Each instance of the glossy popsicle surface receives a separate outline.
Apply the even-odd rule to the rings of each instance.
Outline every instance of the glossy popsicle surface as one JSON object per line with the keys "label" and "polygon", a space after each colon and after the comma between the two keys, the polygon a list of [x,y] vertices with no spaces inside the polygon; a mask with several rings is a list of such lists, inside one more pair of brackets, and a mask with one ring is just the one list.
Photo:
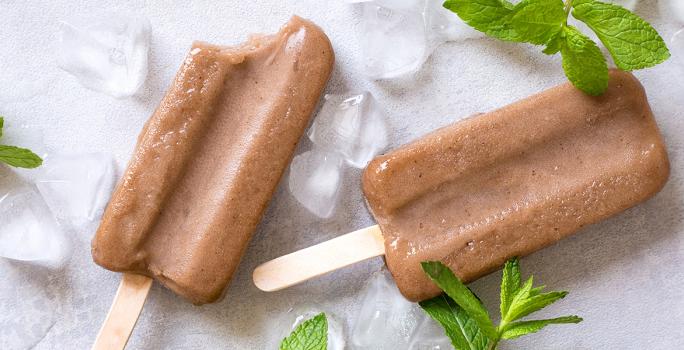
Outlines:
{"label": "glossy popsicle surface", "polygon": [[295,16],[276,35],[256,36],[238,47],[223,47],[200,43],[194,44],[162,102],[143,129],[131,161],[108,206],[92,245],[94,262],[110,270],[133,272],[153,277],[178,294],[197,304],[213,302],[220,297],[231,278],[284,170],[288,163],[330,75],[334,58],[332,48],[326,35],[312,23]]}
{"label": "glossy popsicle surface", "polygon": [[526,255],[554,243],[584,227],[631,207],[651,197],[663,187],[669,175],[669,164],[665,148],[641,84],[629,73],[612,71],[609,90],[599,98],[585,95],[567,83],[490,113],[473,117],[438,130],[372,161],[363,174],[363,187],[369,206],[383,233],[387,264],[403,294],[410,300],[423,300],[439,294],[440,290],[429,281],[419,265],[422,261],[441,260],[466,281],[471,281],[496,269],[510,257]]}

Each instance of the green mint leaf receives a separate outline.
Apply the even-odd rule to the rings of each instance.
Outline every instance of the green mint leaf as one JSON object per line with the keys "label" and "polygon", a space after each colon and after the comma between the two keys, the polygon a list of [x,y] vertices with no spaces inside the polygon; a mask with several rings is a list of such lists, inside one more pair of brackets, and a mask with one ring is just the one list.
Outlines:
{"label": "green mint leaf", "polygon": [[564,291],[559,292],[552,292],[530,296],[522,299],[514,299],[506,316],[506,321],[509,322],[517,320],[541,309],[565,297],[568,293]]}
{"label": "green mint leaf", "polygon": [[4,125],[4,117],[0,116],[0,137],[2,137]]}
{"label": "green mint leaf", "polygon": [[608,88],[608,69],[606,61],[602,53],[595,43],[572,26],[565,26],[563,29],[564,40],[561,45],[562,65],[566,75],[574,86],[588,94],[593,95],[600,95]]}
{"label": "green mint leaf", "polygon": [[462,20],[475,29],[493,37],[503,40],[515,41],[518,36],[511,28],[507,21],[509,20],[509,16],[513,11],[514,6],[509,1],[493,0],[448,0],[443,3],[444,7],[457,14]]}
{"label": "green mint leaf", "polygon": [[502,335],[502,339],[514,339],[527,334],[534,333],[551,324],[561,324],[578,323],[582,321],[583,319],[577,316],[566,316],[550,319],[514,322],[508,325]]}
{"label": "green mint leaf", "polygon": [[519,36],[516,41],[527,42],[540,45],[548,42],[562,30],[562,25],[566,20],[567,16],[564,9],[564,4],[562,0],[524,0],[515,6],[509,22],[514,32]]}
{"label": "green mint leaf", "polygon": [[519,263],[518,258],[513,258],[505,263],[502,273],[502,277],[500,295],[500,310],[502,316],[507,314],[512,301],[520,287],[521,279]]}
{"label": "green mint leaf", "polygon": [[554,55],[559,52],[560,52],[563,43],[565,39],[563,32],[563,30],[561,30],[552,37],[546,44],[546,46],[542,52],[545,54],[550,55]]}
{"label": "green mint leaf", "polygon": [[519,288],[514,297],[511,304],[517,304],[526,299],[530,297],[530,294],[533,289],[533,280],[534,280],[533,276],[530,276],[526,281],[521,288]]}
{"label": "green mint leaf", "polygon": [[638,16],[628,10],[616,5],[590,0],[585,0],[574,4],[572,13],[574,17],[588,25],[597,35],[611,54],[618,68],[625,70],[633,70],[651,67],[663,62],[671,56],[664,41],[653,27]]}
{"label": "green mint leaf", "polygon": [[0,161],[14,167],[27,168],[36,168],[42,164],[42,159],[37,155],[31,151],[27,149],[16,147],[17,146],[0,145]]}
{"label": "green mint leaf", "polygon": [[448,0],[444,3],[444,7],[456,13],[461,19],[474,28],[488,35],[505,41],[526,42],[537,44],[545,44],[553,36],[560,31],[567,16],[565,12],[562,0],[524,0],[516,5],[507,1],[495,0]]}
{"label": "green mint leaf", "polygon": [[327,319],[324,313],[319,314],[297,326],[295,330],[287,337],[283,339],[280,345],[280,350],[327,350],[327,338],[328,326]]}
{"label": "green mint leaf", "polygon": [[459,306],[450,298],[444,294],[437,297],[418,303],[428,315],[439,323],[445,331],[455,349],[472,350],[487,350],[488,338],[481,330],[475,320],[468,315],[463,308]]}
{"label": "green mint leaf", "polygon": [[529,296],[532,296],[539,295],[541,292],[545,287],[546,286],[540,286],[538,287],[532,288],[529,293]]}
{"label": "green mint leaf", "polygon": [[493,339],[497,336],[496,330],[486,310],[479,299],[470,290],[467,286],[460,281],[447,266],[436,260],[431,262],[425,262],[421,263],[423,269],[430,279],[463,309],[478,325],[482,331],[488,338]]}

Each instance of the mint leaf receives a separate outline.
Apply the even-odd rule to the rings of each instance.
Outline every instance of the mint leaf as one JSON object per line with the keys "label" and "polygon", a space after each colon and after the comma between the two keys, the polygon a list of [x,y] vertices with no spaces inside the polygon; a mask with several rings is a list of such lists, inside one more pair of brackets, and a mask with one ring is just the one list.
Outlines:
{"label": "mint leaf", "polygon": [[455,13],[470,26],[488,35],[505,41],[528,42],[536,44],[544,44],[556,33],[560,31],[567,16],[565,12],[562,0],[524,0],[516,5],[507,1],[493,0],[447,0],[443,6]]}
{"label": "mint leaf", "polygon": [[505,40],[512,40],[518,36],[510,27],[507,21],[514,7],[510,2],[498,0],[447,0],[442,5],[456,14],[466,23],[477,30],[485,33],[490,36]]}
{"label": "mint leaf", "polygon": [[545,48],[542,52],[545,54],[550,55],[554,55],[559,52],[560,52],[563,43],[565,39],[565,37],[563,33],[563,29],[559,32],[555,34],[547,43]]}
{"label": "mint leaf", "polygon": [[17,146],[0,145],[0,161],[14,167],[29,168],[36,168],[42,164],[42,159],[37,155],[31,151],[27,149],[16,147]]}
{"label": "mint leaf", "polygon": [[517,320],[541,309],[563,298],[567,295],[567,292],[564,291],[560,292],[553,292],[534,295],[514,301],[504,319],[509,322]]}
{"label": "mint leaf", "polygon": [[564,9],[564,4],[562,0],[524,0],[515,6],[510,19],[510,24],[513,30],[519,37],[516,41],[527,42],[540,45],[545,44],[558,33],[562,30],[562,25],[566,20],[567,16]]}
{"label": "mint leaf", "polygon": [[533,289],[533,276],[530,276],[526,281],[516,292],[511,302],[511,305],[518,303],[519,303],[523,300],[529,297]]}
{"label": "mint leaf", "polygon": [[551,324],[561,324],[578,323],[582,321],[583,319],[577,316],[565,316],[556,318],[539,320],[515,322],[508,325],[506,329],[502,334],[502,339],[514,339],[527,334],[534,333]]}
{"label": "mint leaf", "polygon": [[618,68],[625,70],[641,69],[651,67],[663,62],[671,56],[664,41],[653,27],[638,16],[628,10],[616,5],[590,0],[585,0],[574,4],[573,16],[588,25],[597,35],[611,54]]}
{"label": "mint leaf", "polygon": [[297,326],[295,330],[287,337],[283,339],[280,345],[280,350],[327,350],[327,336],[328,328],[327,319],[324,313],[319,314]]}
{"label": "mint leaf", "polygon": [[455,349],[474,350],[487,350],[488,338],[480,329],[476,321],[467,314],[464,309],[457,305],[452,299],[445,295],[443,295],[418,303],[426,313],[440,324],[445,331]]}
{"label": "mint leaf", "polygon": [[516,5],[506,0],[500,0],[500,1],[503,5],[505,8],[510,9],[512,10]]}
{"label": "mint leaf", "polygon": [[600,95],[607,89],[609,80],[607,63],[600,50],[595,43],[572,26],[565,26],[563,29],[564,40],[561,45],[562,65],[566,75],[573,85],[588,94],[593,95]]}
{"label": "mint leaf", "polygon": [[430,279],[463,309],[475,321],[482,331],[488,338],[493,339],[496,337],[496,330],[486,310],[479,299],[474,295],[470,289],[461,282],[459,278],[455,276],[451,270],[439,261],[422,262],[421,264],[423,269]]}
{"label": "mint leaf", "polygon": [[556,37],[550,41],[547,45],[547,47],[543,50],[541,51],[545,54],[550,55],[554,55],[560,51],[562,47],[562,39],[558,39],[558,37]]}
{"label": "mint leaf", "polygon": [[540,294],[541,292],[545,287],[546,286],[540,286],[538,287],[532,288],[529,293],[529,296],[534,296]]}
{"label": "mint leaf", "polygon": [[506,315],[514,297],[520,287],[521,280],[519,263],[517,258],[513,258],[505,263],[502,273],[502,277],[500,295],[500,309],[501,315]]}

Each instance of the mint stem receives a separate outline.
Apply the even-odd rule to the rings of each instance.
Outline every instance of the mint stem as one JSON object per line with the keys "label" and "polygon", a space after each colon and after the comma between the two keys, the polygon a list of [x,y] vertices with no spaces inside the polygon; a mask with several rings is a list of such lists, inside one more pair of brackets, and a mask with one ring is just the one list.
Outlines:
{"label": "mint stem", "polygon": [[492,341],[489,347],[489,350],[495,350],[497,345],[498,345],[499,339],[497,339]]}
{"label": "mint stem", "polygon": [[566,15],[565,26],[567,26],[567,19],[569,16],[570,12],[572,8],[572,6],[573,0],[567,0],[565,4],[565,11]]}

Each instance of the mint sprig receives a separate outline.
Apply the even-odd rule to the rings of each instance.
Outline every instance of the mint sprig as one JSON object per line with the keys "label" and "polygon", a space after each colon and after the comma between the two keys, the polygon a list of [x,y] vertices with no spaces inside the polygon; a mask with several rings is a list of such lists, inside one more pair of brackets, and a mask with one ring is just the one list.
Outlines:
{"label": "mint sprig", "polygon": [[[3,162],[10,166],[24,168],[36,168],[42,164],[42,159],[38,155],[27,149],[14,146],[4,145],[0,145],[0,162]],[[4,132],[2,131],[4,124],[4,118],[0,115],[0,138]]]}
{"label": "mint sprig", "polygon": [[282,350],[327,350],[327,341],[328,325],[325,313],[321,313],[306,321],[305,321],[295,328],[291,334],[282,340],[279,349]]}
{"label": "mint sprig", "polygon": [[423,310],[441,325],[456,350],[494,350],[501,339],[513,339],[527,334],[534,333],[551,324],[579,323],[583,319],[577,316],[565,316],[551,319],[531,320],[521,320],[522,318],[547,306],[566,296],[568,292],[556,292],[542,293],[544,286],[533,287],[533,277],[529,277],[522,285],[519,263],[516,257],[508,261],[503,268],[500,301],[501,322],[495,327],[487,311],[474,293],[447,267],[440,262],[422,262],[423,269],[432,281],[443,290],[445,294],[419,303]]}
{"label": "mint sprig", "polygon": [[542,52],[551,55],[561,52],[564,71],[571,83],[581,90],[591,95],[600,95],[607,89],[608,75],[608,67],[605,58],[596,44],[576,28],[568,25],[567,20],[570,15],[587,24],[596,34],[608,50],[618,68],[627,71],[652,67],[667,60],[671,55],[664,41],[653,27],[641,18],[623,7],[594,0],[524,0],[514,5],[506,0],[446,0],[443,6],[455,13],[467,24],[489,36],[506,41],[521,42],[547,46]]}

